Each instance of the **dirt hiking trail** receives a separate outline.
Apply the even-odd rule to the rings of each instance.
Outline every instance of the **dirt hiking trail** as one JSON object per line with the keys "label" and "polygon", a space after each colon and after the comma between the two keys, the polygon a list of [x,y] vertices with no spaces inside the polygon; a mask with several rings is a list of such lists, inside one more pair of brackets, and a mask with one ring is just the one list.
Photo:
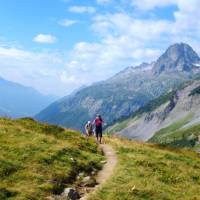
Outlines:
{"label": "dirt hiking trail", "polygon": [[80,199],[83,200],[87,200],[87,198],[99,188],[102,184],[106,182],[107,179],[111,176],[114,169],[117,163],[117,157],[116,153],[110,145],[106,144],[101,144],[100,147],[104,153],[104,154],[106,158],[106,162],[103,167],[101,171],[99,171],[97,175],[96,180],[98,184],[93,190],[86,194],[85,195],[85,196]]}

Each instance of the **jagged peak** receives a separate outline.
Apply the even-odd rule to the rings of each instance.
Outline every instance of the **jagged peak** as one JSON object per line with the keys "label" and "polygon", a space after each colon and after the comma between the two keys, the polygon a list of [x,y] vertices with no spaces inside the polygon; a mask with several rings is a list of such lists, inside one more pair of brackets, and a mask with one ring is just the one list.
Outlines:
{"label": "jagged peak", "polygon": [[169,52],[174,51],[178,54],[183,53],[187,54],[190,53],[194,54],[196,57],[200,57],[198,55],[189,44],[185,43],[176,43],[171,45],[168,47],[168,48],[165,53],[171,53]]}
{"label": "jagged peak", "polygon": [[185,43],[176,43],[168,47],[164,54],[161,55],[156,62],[154,66],[153,70],[155,74],[159,74],[163,72],[182,71],[191,72],[195,66],[194,67],[194,63],[196,63],[200,62],[200,59],[198,55],[193,49],[191,46]]}
{"label": "jagged peak", "polygon": [[115,75],[118,75],[126,73],[130,73],[134,72],[145,71],[151,69],[152,69],[153,66],[155,62],[150,63],[144,62],[139,65],[133,66],[129,66],[124,69]]}

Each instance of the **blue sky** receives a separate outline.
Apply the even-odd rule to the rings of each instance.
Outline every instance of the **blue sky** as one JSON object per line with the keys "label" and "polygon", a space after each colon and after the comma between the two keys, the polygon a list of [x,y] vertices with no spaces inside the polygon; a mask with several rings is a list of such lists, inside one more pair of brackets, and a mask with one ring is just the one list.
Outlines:
{"label": "blue sky", "polygon": [[157,0],[27,0],[2,0],[0,7],[0,76],[6,79],[11,80],[29,86],[33,87],[45,94],[55,94],[61,96],[66,95],[83,85],[88,85],[98,81],[103,80],[113,75],[127,66],[134,66],[142,62],[150,62],[154,60],[171,44],[177,42],[188,42],[198,53],[200,44],[200,15],[198,9],[200,5],[200,0],[165,0],[161,1]]}
{"label": "blue sky", "polygon": [[[54,49],[57,48],[65,50],[70,50],[76,42],[84,40],[89,41],[93,41],[93,37],[90,33],[89,27],[91,18],[89,14],[79,14],[67,11],[68,9],[74,5],[87,6],[91,6],[87,1],[77,1],[75,5],[73,1],[66,2],[61,0],[23,0],[7,0],[1,2],[0,11],[0,16],[1,36],[5,37],[11,41],[17,41],[27,49],[44,48]],[[52,45],[42,45],[34,43],[32,40],[32,38],[39,33],[55,35],[59,39],[56,43]],[[64,27],[58,24],[61,20],[66,19],[77,21],[79,21],[79,25],[73,25],[69,28]],[[92,6],[96,6],[93,2]]]}

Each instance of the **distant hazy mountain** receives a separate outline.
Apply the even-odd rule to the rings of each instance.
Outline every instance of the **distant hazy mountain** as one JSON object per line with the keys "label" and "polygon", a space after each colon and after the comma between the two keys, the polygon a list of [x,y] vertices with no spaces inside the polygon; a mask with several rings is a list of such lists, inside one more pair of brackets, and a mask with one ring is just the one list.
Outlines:
{"label": "distant hazy mountain", "polygon": [[68,127],[82,129],[85,122],[94,117],[96,113],[101,113],[107,124],[109,124],[117,120],[122,117],[128,116],[142,106],[146,104],[151,100],[156,98],[165,93],[184,81],[191,79],[200,72],[200,66],[199,68],[200,58],[189,45],[181,43],[170,46],[167,50],[157,61],[150,64],[144,63],[136,67],[129,67],[117,74],[113,77],[105,81],[100,82],[80,90],[75,94],[54,103],[38,114],[36,118],[42,121],[58,124]]}
{"label": "distant hazy mountain", "polygon": [[26,87],[22,85],[9,81],[6,80],[0,77],[0,116],[19,117],[28,116],[32,116],[34,115],[43,109],[51,103],[56,100],[56,97],[50,96],[46,96],[40,93],[34,89],[30,87]]}

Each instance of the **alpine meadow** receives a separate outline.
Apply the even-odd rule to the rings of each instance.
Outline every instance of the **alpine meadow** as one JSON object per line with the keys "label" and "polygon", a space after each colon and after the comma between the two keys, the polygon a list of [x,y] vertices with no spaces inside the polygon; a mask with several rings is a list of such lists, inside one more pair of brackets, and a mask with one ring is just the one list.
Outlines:
{"label": "alpine meadow", "polygon": [[0,3],[0,148],[0,200],[200,200],[200,28],[200,0],[92,0],[41,0],[7,0]]}

